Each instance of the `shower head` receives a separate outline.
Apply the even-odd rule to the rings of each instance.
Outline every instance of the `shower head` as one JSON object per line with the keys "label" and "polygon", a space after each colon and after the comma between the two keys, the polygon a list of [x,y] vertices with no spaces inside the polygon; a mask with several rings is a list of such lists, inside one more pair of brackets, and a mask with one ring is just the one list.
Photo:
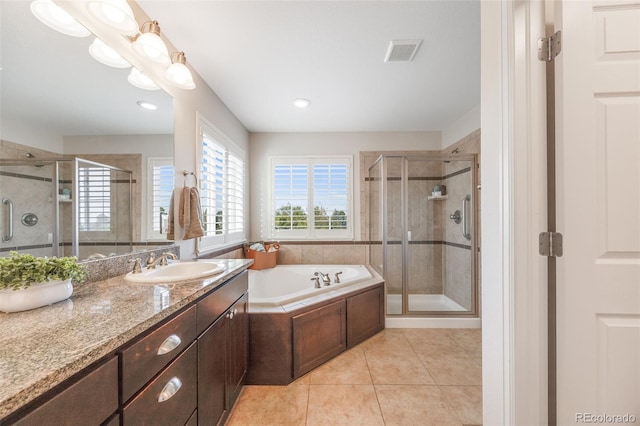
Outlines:
{"label": "shower head", "polygon": [[36,161],[34,164],[34,166],[39,168],[44,166],[45,164],[44,162],[40,161]]}
{"label": "shower head", "polygon": [[33,153],[27,152],[26,155],[27,158],[35,158],[35,155],[31,154]]}

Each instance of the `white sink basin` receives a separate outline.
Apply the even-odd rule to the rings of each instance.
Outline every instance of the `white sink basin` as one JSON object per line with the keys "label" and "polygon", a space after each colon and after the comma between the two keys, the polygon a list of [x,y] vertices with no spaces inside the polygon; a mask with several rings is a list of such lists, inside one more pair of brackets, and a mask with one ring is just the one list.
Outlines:
{"label": "white sink basin", "polygon": [[187,262],[180,262],[172,263],[166,266],[159,266],[154,269],[145,269],[140,273],[129,272],[124,278],[126,281],[146,283],[150,283],[171,282],[205,278],[222,272],[225,268],[217,263],[211,262],[185,261]]}

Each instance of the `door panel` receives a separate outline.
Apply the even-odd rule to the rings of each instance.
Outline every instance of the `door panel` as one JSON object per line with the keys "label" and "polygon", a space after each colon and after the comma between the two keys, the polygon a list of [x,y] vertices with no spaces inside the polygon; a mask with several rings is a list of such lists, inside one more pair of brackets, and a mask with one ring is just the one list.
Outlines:
{"label": "door panel", "polygon": [[564,257],[558,259],[558,324],[557,328],[558,382],[558,424],[574,424],[581,413],[640,416],[640,246],[640,6],[626,1],[566,1],[556,4],[556,21],[562,31],[562,53],[556,59],[557,141],[557,200],[558,230],[564,234]]}

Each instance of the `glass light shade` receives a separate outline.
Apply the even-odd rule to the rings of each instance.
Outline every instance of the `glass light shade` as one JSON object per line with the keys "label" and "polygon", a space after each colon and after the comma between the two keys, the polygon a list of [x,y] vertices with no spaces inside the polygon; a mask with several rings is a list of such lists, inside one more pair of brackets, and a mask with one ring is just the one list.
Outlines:
{"label": "glass light shade", "polygon": [[165,64],[169,64],[170,60],[168,50],[161,38],[157,34],[150,32],[146,32],[139,35],[133,43],[133,47],[136,52],[142,56],[154,62]]}
{"label": "glass light shade", "polygon": [[195,88],[195,84],[191,73],[187,67],[183,63],[177,62],[170,65],[167,69],[165,73],[165,78],[171,83],[177,87],[190,90]]}
{"label": "glass light shade", "polygon": [[299,108],[305,108],[309,106],[310,106],[311,102],[307,99],[303,98],[298,98],[293,101],[294,106],[295,106]]}
{"label": "glass light shade", "polygon": [[133,67],[128,77],[128,81],[133,85],[141,89],[148,90],[158,90],[161,88],[155,84],[152,80],[139,70],[137,68]]}
{"label": "glass light shade", "polygon": [[89,48],[89,51],[92,57],[98,61],[106,65],[116,68],[127,68],[132,66],[126,60],[113,49],[107,45],[98,38],[96,38]]}
{"label": "glass light shade", "polygon": [[125,0],[100,0],[96,1],[90,1],[87,6],[91,14],[104,23],[117,30],[122,34],[133,36],[138,33],[138,25],[131,8]]}
{"label": "glass light shade", "polygon": [[51,0],[36,0],[31,3],[30,8],[33,14],[44,24],[57,31],[70,36],[79,37],[86,37],[90,35],[89,31],[67,12]]}

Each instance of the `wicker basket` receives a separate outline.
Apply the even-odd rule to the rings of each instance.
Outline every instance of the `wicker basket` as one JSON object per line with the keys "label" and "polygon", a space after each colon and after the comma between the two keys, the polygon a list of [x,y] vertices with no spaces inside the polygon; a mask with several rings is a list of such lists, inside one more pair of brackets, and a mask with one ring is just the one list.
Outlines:
{"label": "wicker basket", "polygon": [[[248,268],[254,270],[259,270],[271,268],[275,267],[277,263],[277,258],[278,252],[280,247],[279,244],[265,244],[264,247],[267,252],[262,252],[250,249],[249,246],[245,245],[244,250],[246,258],[254,260],[254,263]],[[271,247],[275,247],[276,251],[269,252]]]}

